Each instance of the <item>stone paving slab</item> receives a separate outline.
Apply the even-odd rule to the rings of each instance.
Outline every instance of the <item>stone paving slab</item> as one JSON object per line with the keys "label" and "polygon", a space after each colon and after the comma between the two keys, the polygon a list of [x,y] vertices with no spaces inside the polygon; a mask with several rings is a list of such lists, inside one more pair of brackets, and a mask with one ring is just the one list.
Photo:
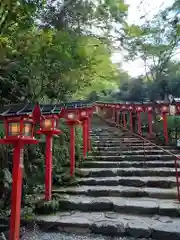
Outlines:
{"label": "stone paving slab", "polygon": [[[98,143],[99,148],[100,147],[107,146],[115,146],[113,147],[122,146],[129,146],[127,145],[132,146],[152,146],[152,144],[147,142],[143,143],[139,142],[140,143],[135,142],[131,143],[125,143],[118,141],[120,142],[113,143],[113,144],[109,142],[104,142],[102,141]],[[94,141],[92,142],[93,146],[97,146],[97,143],[94,143]]]}
{"label": "stone paving slab", "polygon": [[87,185],[92,185],[97,186],[95,185],[114,186],[121,185],[126,186],[143,187],[147,186],[148,187],[154,187],[167,188],[171,188],[176,187],[176,178],[174,177],[133,177],[135,176],[129,177],[119,177],[114,176],[116,177],[103,177],[93,178],[89,177],[85,178],[78,178],[76,184]]}
{"label": "stone paving slab", "polygon": [[142,160],[138,161],[132,161],[134,162],[126,161],[91,161],[87,160],[82,163],[83,168],[84,167],[99,168],[112,168],[117,167],[122,168],[141,167],[145,168],[150,167],[154,167],[158,168],[159,167],[163,167],[174,168],[174,163],[173,159],[172,161],[151,161],[143,162]]}
{"label": "stone paving slab", "polygon": [[116,136],[106,137],[97,135],[96,137],[93,137],[93,139],[95,142],[99,142],[101,140],[105,141],[106,143],[106,141],[114,143],[113,142],[123,141],[121,142],[144,142],[144,140],[139,138],[130,137],[120,136]]}
{"label": "stone paving slab", "polygon": [[59,193],[77,195],[83,195],[95,197],[109,196],[126,197],[138,198],[142,197],[146,197],[164,199],[176,199],[176,196],[177,192],[176,188],[168,189],[157,188],[141,187],[143,188],[136,187],[132,187],[119,185],[117,186],[85,186],[57,188],[57,187],[53,189],[53,193]]}
{"label": "stone paving slab", "polygon": [[[92,156],[94,155],[87,156],[87,159],[93,159],[97,161],[98,160],[109,160],[107,161],[111,160],[115,161],[120,160],[126,160],[131,161],[144,160],[144,161],[148,160],[152,161],[153,160],[175,160],[175,157],[170,155],[145,155],[147,156],[141,155],[121,155],[123,154],[113,156],[111,155],[107,155],[107,152],[106,155],[96,155]],[[176,156],[178,156],[177,154]]]}
{"label": "stone paving slab", "polygon": [[36,220],[37,224],[44,228],[55,229],[59,231],[66,231],[66,229],[71,228],[81,231],[82,228],[84,231],[106,235],[115,236],[131,236],[137,238],[151,238],[158,240],[180,240],[180,219],[161,216],[156,215],[151,217],[139,216],[130,215],[126,214],[120,214],[112,212],[105,212],[101,213],[95,212],[83,212],[73,211],[71,212],[60,212],[55,215],[51,216],[47,215],[40,216],[36,216]]}
{"label": "stone paving slab", "polygon": [[104,177],[123,176],[143,176],[141,177],[149,176],[153,176],[170,177],[174,176],[175,178],[175,169],[173,168],[168,168],[164,167],[160,168],[135,168],[131,167],[131,168],[92,168],[81,168],[81,174],[83,174],[85,178],[86,177]]}
{"label": "stone paving slab", "polygon": [[[137,144],[142,143],[143,145],[144,141],[142,140],[135,140],[137,141],[133,140],[135,141],[128,140],[130,141],[126,140],[128,141],[122,140],[125,138],[121,139],[117,139],[111,140],[107,139],[103,139],[103,143],[106,144],[106,143],[110,143],[114,145],[114,144],[125,143],[137,143],[135,144],[139,143]],[[97,140],[93,139],[93,141],[95,144],[102,143],[102,139]],[[149,142],[144,142],[147,143]]]}
{"label": "stone paving slab", "polygon": [[134,214],[142,215],[146,214],[147,215],[154,214],[167,216],[172,217],[180,217],[180,202],[176,201],[152,198],[129,198],[123,197],[125,198],[119,197],[89,197],[82,195],[78,195],[74,196],[70,195],[64,195],[60,194],[60,205],[63,206],[63,210],[73,210],[86,211],[84,212],[91,211],[111,211],[119,213]]}
{"label": "stone paving slab", "polygon": [[[70,229],[68,229],[68,232],[50,231],[48,233],[43,231],[37,230],[28,231],[30,230],[28,229],[27,228],[26,232],[21,239],[22,240],[30,240],[28,239],[37,240],[136,240],[138,239],[136,238],[128,237],[113,237],[105,236],[98,234],[90,234],[88,233],[84,234],[80,231],[79,233],[71,233]],[[148,238],[149,239],[140,238],[142,239],[137,238],[140,240],[152,240]]]}
{"label": "stone paving slab", "polygon": [[[106,147],[102,146],[94,146],[95,149],[104,150],[102,149],[106,150],[115,151],[125,149],[129,149],[131,146],[131,150],[133,151],[138,150],[143,151],[139,149],[143,149],[144,152],[144,149],[149,150],[158,150],[159,148],[155,146],[151,145],[144,145],[146,146],[140,145],[131,145],[127,146],[123,144],[123,145],[120,146],[122,148],[119,148],[119,146],[104,146]],[[163,146],[164,149],[167,149],[171,151],[175,151],[173,150],[177,151],[177,149],[177,148],[170,146]],[[180,151],[180,149],[178,149],[179,153]]]}
{"label": "stone paving slab", "polygon": [[[143,150],[145,149],[139,150],[135,150],[130,148],[132,147],[130,145],[128,150],[121,149],[113,151],[108,149],[107,150],[108,150],[108,154],[111,155],[121,155],[119,154],[126,155],[139,155],[143,154],[144,156],[144,154],[149,155],[169,155],[168,152],[162,150],[156,149],[150,150],[152,149]],[[177,155],[180,155],[180,151],[178,150],[171,150],[171,152]],[[107,149],[106,148],[105,149],[101,149],[99,150],[100,154],[107,151],[103,151]]]}

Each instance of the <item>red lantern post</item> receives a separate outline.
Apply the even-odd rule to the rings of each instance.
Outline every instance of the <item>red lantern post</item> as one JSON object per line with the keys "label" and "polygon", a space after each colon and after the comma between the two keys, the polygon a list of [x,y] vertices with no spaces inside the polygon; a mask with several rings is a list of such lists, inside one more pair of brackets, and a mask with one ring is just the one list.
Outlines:
{"label": "red lantern post", "polygon": [[133,106],[129,106],[128,111],[129,109],[129,115],[130,127],[130,131],[133,132],[133,119],[132,118]]}
{"label": "red lantern post", "polygon": [[123,127],[126,129],[127,128],[126,117],[127,106],[123,104],[121,107],[122,114],[123,118]]}
{"label": "red lantern post", "polygon": [[105,105],[104,103],[104,108],[106,113],[106,117],[107,119],[105,120],[109,120],[107,121],[112,122],[112,105],[107,103]]}
{"label": "red lantern post", "polygon": [[116,125],[119,126],[120,124],[120,104],[116,104]]}
{"label": "red lantern post", "polygon": [[45,199],[46,201],[50,201],[52,198],[52,154],[53,136],[56,135],[57,135],[61,133],[61,130],[58,129],[58,119],[59,119],[58,115],[60,114],[61,110],[60,108],[55,105],[49,104],[45,105],[41,105],[41,111],[43,115],[41,116],[40,123],[40,127],[39,131],[37,131],[38,134],[45,135],[46,137],[46,143],[45,162]]}
{"label": "red lantern post", "polygon": [[87,152],[91,149],[90,132],[90,119],[93,113],[93,109],[92,105],[90,106],[86,104],[86,105],[83,104],[82,108],[79,110],[80,120],[82,122],[83,134],[83,154],[85,159],[87,155]]}
{"label": "red lantern post", "polygon": [[151,136],[153,131],[152,130],[152,116],[153,108],[152,103],[148,102],[146,103],[144,103],[144,111],[147,112],[148,116],[148,123],[149,135]]}
{"label": "red lantern post", "polygon": [[157,106],[155,107],[159,109],[160,109],[161,114],[163,119],[163,128],[164,134],[165,144],[168,144],[168,135],[167,120],[167,115],[169,112],[169,101],[156,101]]}
{"label": "red lantern post", "polygon": [[89,144],[88,137],[89,132],[88,125],[88,114],[86,109],[83,110],[85,111],[81,111],[80,114],[80,119],[82,123],[83,137],[83,154],[84,158],[86,158],[88,150],[88,142]]}
{"label": "red lantern post", "polygon": [[141,120],[141,112],[143,112],[143,109],[141,105],[140,105],[136,107],[137,116],[138,130],[138,134],[141,135],[142,135],[142,131]]}
{"label": "red lantern post", "polygon": [[92,106],[89,110],[88,108],[88,112],[87,125],[87,131],[88,135],[87,133],[88,148],[88,152],[91,151],[91,141],[90,132],[92,128],[91,123],[91,121],[93,113],[93,109]]}
{"label": "red lantern post", "polygon": [[20,220],[21,201],[22,189],[22,184],[23,166],[24,168],[23,161],[23,152],[25,144],[37,144],[38,142],[34,137],[34,125],[36,121],[40,118],[40,110],[39,105],[35,105],[27,103],[28,104],[19,104],[7,106],[1,110],[0,115],[4,120],[5,126],[5,137],[2,139],[0,139],[0,144],[12,144],[14,148],[13,158],[13,162],[12,179],[13,179],[11,196],[11,206],[10,227],[10,231],[9,240],[19,240]]}
{"label": "red lantern post", "polygon": [[102,117],[102,113],[104,113],[104,108],[103,104],[99,103],[96,103],[95,105],[96,109],[96,113],[100,116]]}
{"label": "red lantern post", "polygon": [[115,123],[116,119],[116,105],[114,104],[110,105],[112,106],[112,122]]}
{"label": "red lantern post", "polygon": [[63,119],[64,117],[66,120],[67,125],[70,127],[70,176],[72,176],[74,175],[75,165],[75,125],[80,124],[81,124],[80,119],[79,121],[80,117],[77,109],[77,105],[72,103],[68,103],[70,104],[67,104],[66,109],[64,111]]}
{"label": "red lantern post", "polygon": [[162,106],[161,110],[163,119],[163,125],[164,133],[165,143],[168,144],[168,134],[167,119],[167,114],[169,111],[169,110],[168,106]]}

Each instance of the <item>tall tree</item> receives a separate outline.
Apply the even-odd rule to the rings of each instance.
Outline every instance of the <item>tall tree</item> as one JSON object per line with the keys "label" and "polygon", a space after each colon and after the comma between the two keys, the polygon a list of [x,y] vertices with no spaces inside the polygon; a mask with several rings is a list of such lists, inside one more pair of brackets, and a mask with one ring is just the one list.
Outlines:
{"label": "tall tree", "polygon": [[[128,37],[126,42],[125,40],[125,46],[129,53],[128,58],[132,60],[133,59],[141,58],[144,62],[146,77],[149,82],[154,81],[158,81],[161,89],[161,98],[164,98],[167,93],[164,85],[165,71],[169,63],[178,52],[179,44],[180,44],[179,17],[175,9],[173,3],[171,7],[159,12],[152,20],[148,20],[141,26],[134,26],[136,25],[127,26],[126,31]],[[153,92],[149,92],[150,98]]]}
{"label": "tall tree", "polygon": [[124,3],[124,0],[96,0],[98,1],[90,0],[57,0],[59,1],[52,0],[48,0],[45,9],[43,9],[42,14],[41,23],[43,27],[54,27],[61,30],[68,30],[68,29],[76,31],[79,34],[97,35],[102,37],[103,33],[110,34],[117,24],[122,24],[125,20],[126,14],[127,16],[128,5]]}

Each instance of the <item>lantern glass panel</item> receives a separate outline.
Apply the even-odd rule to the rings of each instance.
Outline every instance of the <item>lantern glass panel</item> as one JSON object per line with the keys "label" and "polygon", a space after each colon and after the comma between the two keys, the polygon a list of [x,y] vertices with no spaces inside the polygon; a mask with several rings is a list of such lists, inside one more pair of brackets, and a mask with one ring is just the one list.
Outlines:
{"label": "lantern glass panel", "polygon": [[48,130],[50,130],[53,126],[53,119],[45,119],[42,121],[42,125],[43,129]]}
{"label": "lantern glass panel", "polygon": [[24,123],[23,136],[32,136],[32,131],[33,127],[32,123],[25,123],[27,122]]}
{"label": "lantern glass panel", "polygon": [[81,114],[82,117],[88,116],[87,115],[86,111],[82,111]]}
{"label": "lantern glass panel", "polygon": [[20,123],[18,122],[12,122],[7,124],[9,125],[8,128],[8,135],[11,136],[16,136],[20,135]]}
{"label": "lantern glass panel", "polygon": [[168,111],[168,107],[167,106],[163,106],[162,109],[163,113],[164,112]]}
{"label": "lantern glass panel", "polygon": [[70,120],[74,120],[76,118],[76,114],[74,113],[69,113],[68,116],[69,121]]}

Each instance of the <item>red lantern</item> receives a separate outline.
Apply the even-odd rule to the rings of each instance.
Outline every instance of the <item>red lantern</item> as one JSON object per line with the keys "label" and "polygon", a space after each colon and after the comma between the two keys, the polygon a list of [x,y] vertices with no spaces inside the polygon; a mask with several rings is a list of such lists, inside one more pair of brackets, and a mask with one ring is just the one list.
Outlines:
{"label": "red lantern", "polygon": [[129,106],[128,109],[129,111],[133,111],[133,106]]}
{"label": "red lantern", "polygon": [[144,103],[144,110],[147,112],[148,116],[148,122],[149,134],[152,135],[152,117],[153,107],[151,102],[146,102],[148,103]]}
{"label": "red lantern", "polygon": [[180,106],[177,105],[176,108],[176,112],[179,116],[180,112]]}
{"label": "red lantern", "polygon": [[164,113],[168,113],[169,111],[169,107],[167,106],[162,106],[161,108],[161,112]]}
{"label": "red lantern", "polygon": [[167,122],[167,115],[169,112],[169,102],[165,101],[157,101],[157,103],[156,101],[157,105],[161,112],[163,119],[163,125],[164,133],[165,143],[168,144],[168,137]]}
{"label": "red lantern", "polygon": [[142,104],[137,104],[136,109],[137,114],[138,128],[138,134],[141,135],[142,135],[141,119],[141,112],[143,112],[143,108]]}
{"label": "red lantern", "polygon": [[56,105],[48,104],[44,105],[41,105],[41,111],[43,115],[41,116],[40,123],[40,129],[36,132],[39,134],[44,135],[46,136],[45,165],[45,200],[47,201],[51,200],[52,196],[52,151],[53,139],[53,135],[57,135],[61,133],[61,130],[58,129],[58,125],[59,119],[58,115],[61,113],[62,109]]}
{"label": "red lantern", "polygon": [[180,115],[180,98],[174,98],[173,102],[175,106],[176,110],[176,115]]}
{"label": "red lantern", "polygon": [[75,163],[75,129],[75,125],[81,124],[80,119],[80,115],[78,110],[76,106],[76,104],[70,103],[71,104],[67,104],[67,108],[65,108],[63,116],[66,120],[67,125],[69,125],[70,129],[70,175],[72,176],[74,175]]}
{"label": "red lantern", "polygon": [[28,103],[24,104],[18,104],[6,106],[0,112],[1,119],[4,119],[5,131],[5,135],[4,139],[1,139],[0,142],[2,144],[13,144],[14,149],[13,160],[13,164],[12,177],[13,181],[12,185],[11,206],[10,229],[10,233],[9,240],[19,239],[20,215],[21,203],[22,185],[23,163],[23,152],[25,144],[35,144],[39,142],[34,138],[34,125],[36,121],[40,118],[40,110],[39,105],[35,105]]}
{"label": "red lantern", "polygon": [[128,108],[129,112],[130,126],[130,131],[134,132],[133,131],[133,122],[132,117],[133,107],[131,104]]}
{"label": "red lantern", "polygon": [[81,123],[82,121],[83,133],[83,153],[85,159],[86,156],[89,149],[90,151],[90,137],[89,120],[90,122],[89,118],[92,112],[92,107],[90,108],[86,107],[86,109],[84,106],[83,108],[79,110],[80,118]]}
{"label": "red lantern", "polygon": [[115,123],[116,115],[116,104],[111,104],[110,106],[112,110],[112,119],[111,119],[113,123]]}
{"label": "red lantern", "polygon": [[122,106],[121,104],[121,108],[123,119],[123,127],[126,129],[127,128],[126,117],[127,106],[123,104]]}

